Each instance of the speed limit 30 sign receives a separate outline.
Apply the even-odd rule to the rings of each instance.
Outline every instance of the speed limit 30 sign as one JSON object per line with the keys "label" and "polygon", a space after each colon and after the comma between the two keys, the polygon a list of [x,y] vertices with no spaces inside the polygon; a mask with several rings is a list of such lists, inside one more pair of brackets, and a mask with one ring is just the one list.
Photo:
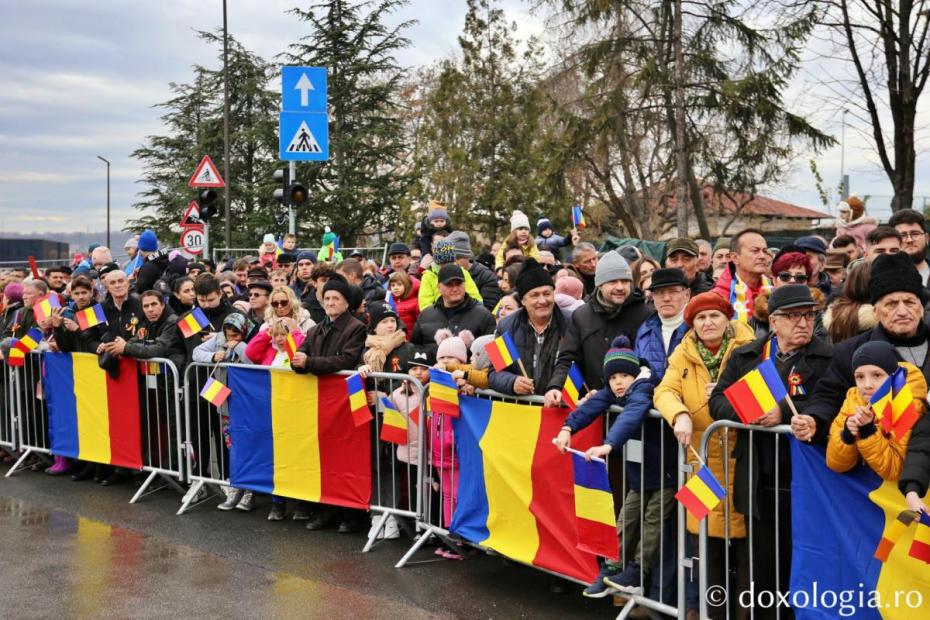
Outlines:
{"label": "speed limit 30 sign", "polygon": [[180,239],[180,243],[186,253],[193,255],[199,255],[203,254],[205,237],[203,226],[187,228],[182,232]]}

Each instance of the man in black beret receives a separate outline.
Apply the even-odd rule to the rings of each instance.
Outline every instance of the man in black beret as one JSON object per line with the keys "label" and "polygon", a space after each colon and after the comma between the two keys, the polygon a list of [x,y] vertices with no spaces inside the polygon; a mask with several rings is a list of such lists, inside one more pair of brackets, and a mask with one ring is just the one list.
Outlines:
{"label": "man in black beret", "polygon": [[252,320],[255,325],[260,326],[265,322],[265,312],[268,307],[273,286],[267,280],[260,280],[249,283],[248,287],[249,303],[249,310],[248,317]]}

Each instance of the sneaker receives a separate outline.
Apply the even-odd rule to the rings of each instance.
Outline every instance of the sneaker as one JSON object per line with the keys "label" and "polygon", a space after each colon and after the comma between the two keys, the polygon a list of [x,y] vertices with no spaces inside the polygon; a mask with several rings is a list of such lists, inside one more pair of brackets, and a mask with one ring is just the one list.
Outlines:
{"label": "sneaker", "polygon": [[267,517],[267,521],[282,521],[285,519],[286,507],[285,503],[273,503],[270,511]]}
{"label": "sneaker", "polygon": [[194,491],[195,485],[192,485],[185,494],[182,499],[182,503],[188,503],[193,504],[205,499],[207,495],[207,491],[205,486],[201,486],[195,494]]}
{"label": "sneaker", "polygon": [[398,539],[400,536],[399,526],[396,519],[393,515],[388,517],[382,530],[380,537],[384,539]]}
{"label": "sneaker", "polygon": [[312,516],[311,512],[307,509],[298,505],[294,510],[292,516],[292,520],[297,521],[309,521]]}
{"label": "sneaker", "polygon": [[640,565],[635,562],[629,562],[622,572],[612,574],[603,578],[604,583],[622,592],[633,594],[637,594],[641,592],[640,582],[641,578],[641,574]]}
{"label": "sneaker", "polygon": [[616,588],[607,584],[605,580],[609,577],[615,576],[620,571],[615,567],[603,564],[596,578],[583,592],[583,596],[590,598],[602,598],[613,594],[618,591]]}
{"label": "sneaker", "polygon": [[245,491],[241,499],[236,506],[236,509],[247,512],[251,511],[253,508],[253,491]]}
{"label": "sneaker", "polygon": [[224,511],[230,511],[234,509],[239,502],[244,492],[242,489],[229,488],[227,491],[227,499],[216,507],[218,509]]}

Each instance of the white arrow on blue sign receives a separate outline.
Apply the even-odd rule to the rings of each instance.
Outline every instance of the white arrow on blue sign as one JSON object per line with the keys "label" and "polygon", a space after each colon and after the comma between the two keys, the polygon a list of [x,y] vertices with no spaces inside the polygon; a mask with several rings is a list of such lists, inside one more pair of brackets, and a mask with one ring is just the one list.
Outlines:
{"label": "white arrow on blue sign", "polygon": [[308,67],[282,66],[282,111],[289,112],[306,112],[327,113],[327,69],[323,67]]}

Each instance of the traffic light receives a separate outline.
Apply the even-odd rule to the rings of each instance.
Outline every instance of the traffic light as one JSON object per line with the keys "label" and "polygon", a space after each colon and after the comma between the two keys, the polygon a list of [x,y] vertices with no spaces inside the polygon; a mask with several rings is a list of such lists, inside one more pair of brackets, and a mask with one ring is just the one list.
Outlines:
{"label": "traffic light", "polygon": [[199,190],[197,201],[198,203],[200,214],[200,218],[203,222],[207,222],[216,214],[217,208],[215,204],[218,196],[216,190],[208,188],[204,188]]}
{"label": "traffic light", "polygon": [[288,169],[276,169],[273,174],[273,179],[280,183],[280,187],[275,189],[273,194],[274,198],[278,200],[285,206],[291,206],[298,207],[306,203],[308,196],[308,192],[305,186],[296,180],[292,182],[290,178]]}

